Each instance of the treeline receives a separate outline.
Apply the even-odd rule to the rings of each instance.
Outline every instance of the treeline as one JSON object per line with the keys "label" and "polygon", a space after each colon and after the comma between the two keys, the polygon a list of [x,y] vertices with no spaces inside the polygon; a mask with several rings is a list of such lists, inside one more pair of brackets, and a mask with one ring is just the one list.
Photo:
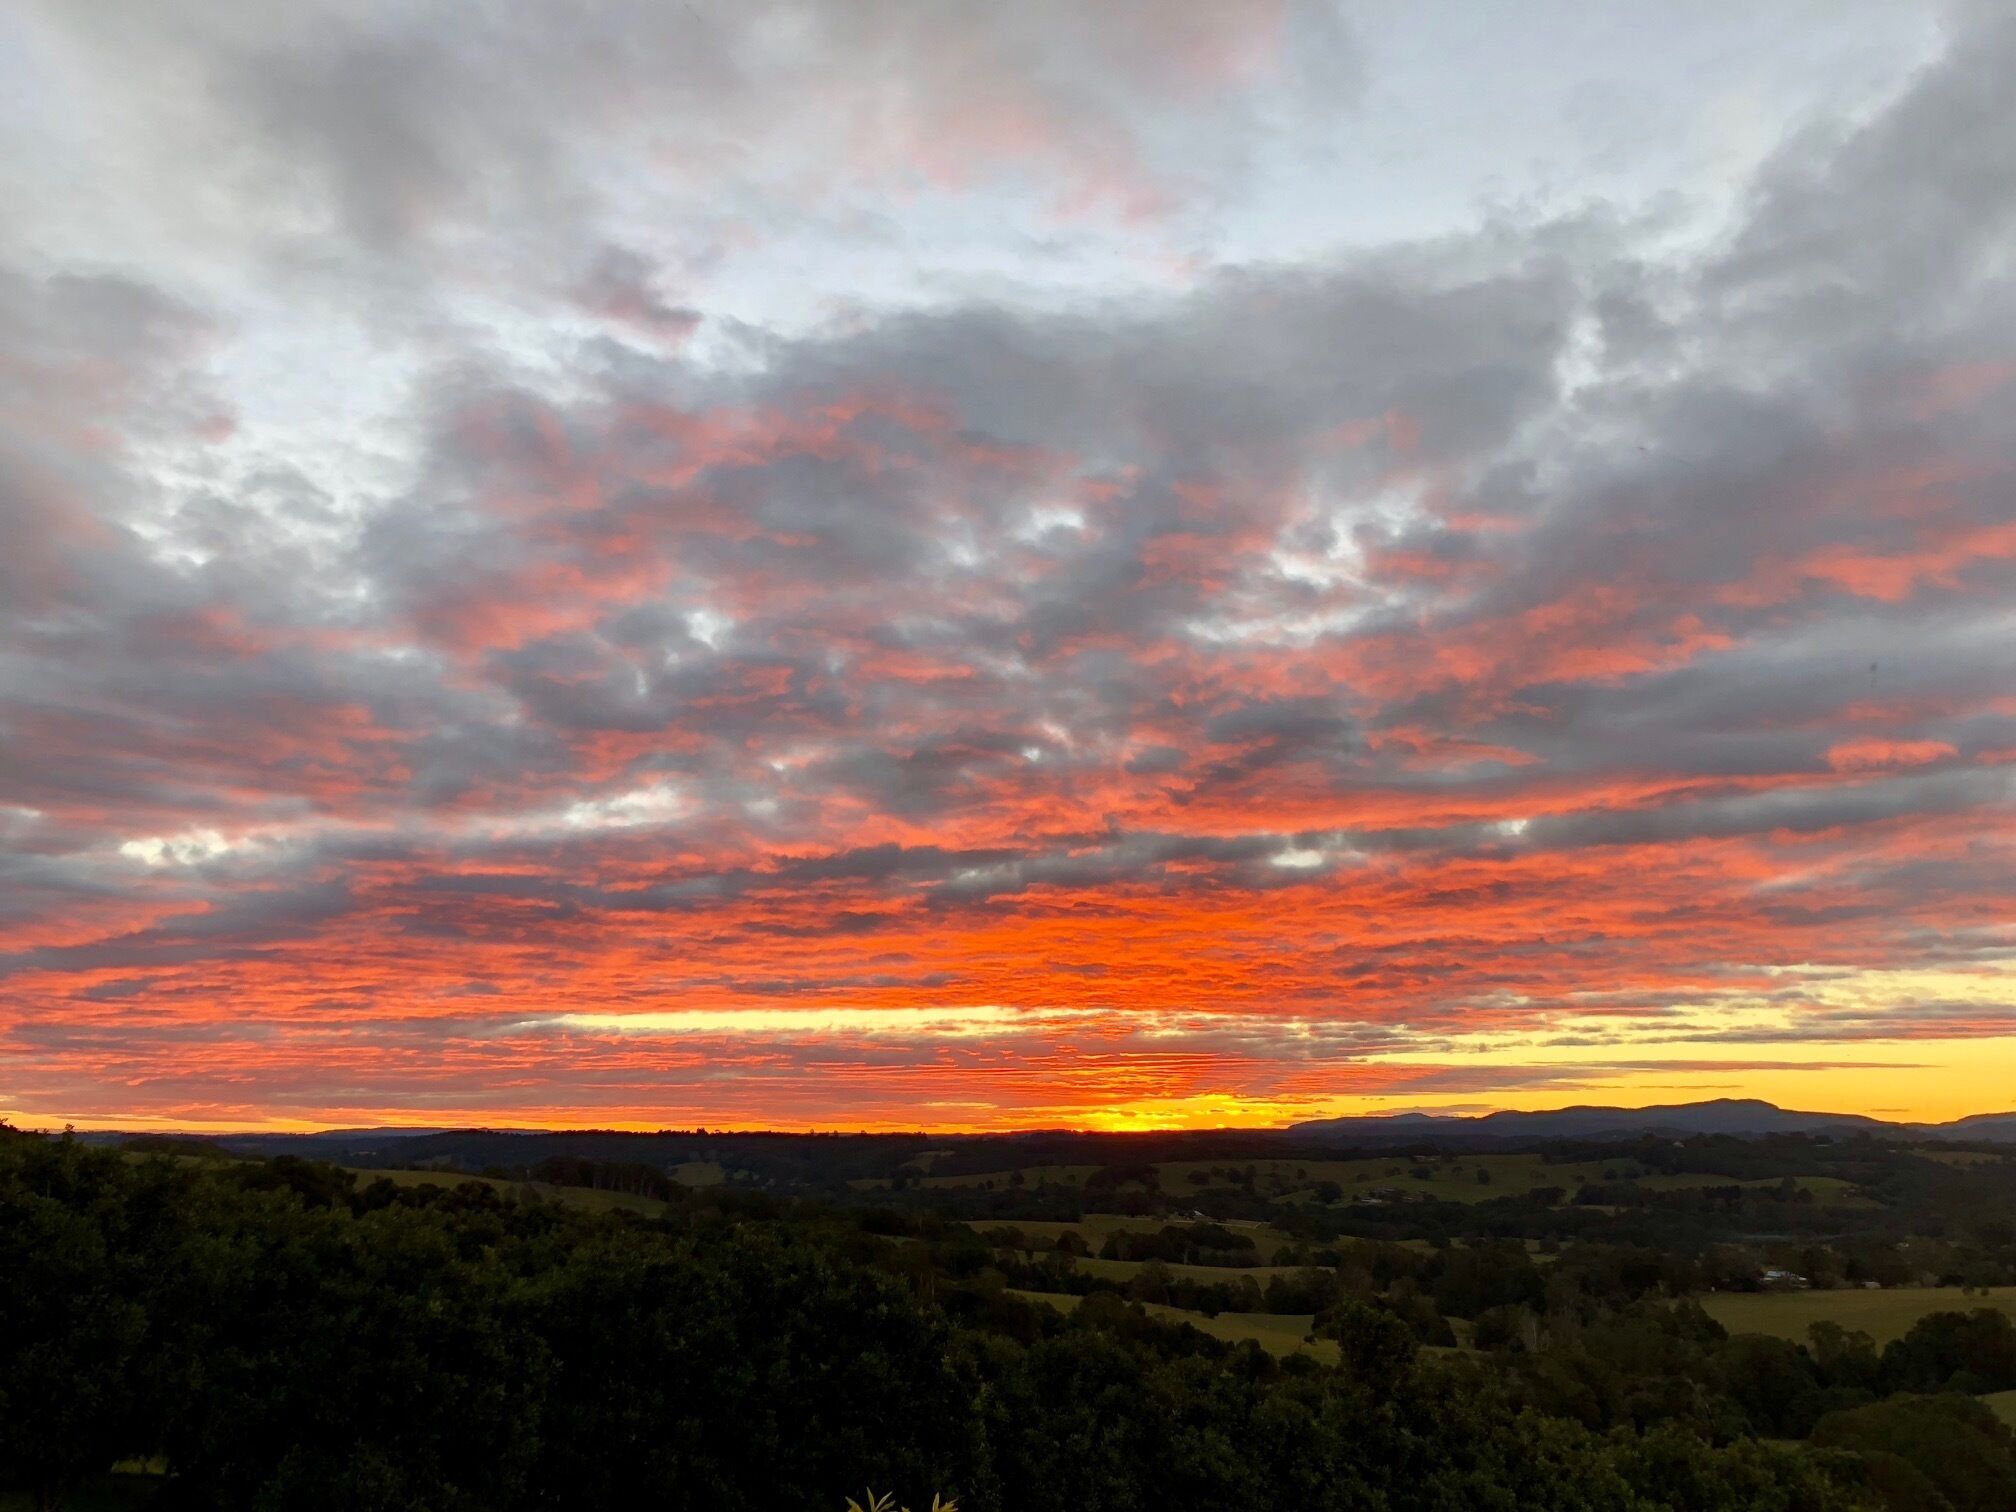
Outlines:
{"label": "treeline", "polygon": [[156,1465],[160,1508],[503,1512],[519,1509],[837,1508],[842,1490],[873,1481],[918,1504],[943,1491],[970,1512],[1520,1507],[1625,1512],[1671,1507],[1819,1512],[1875,1504],[1877,1461],[1855,1443],[1821,1453],[1712,1439],[1682,1426],[1602,1429],[1535,1409],[1505,1372],[1418,1355],[1411,1333],[1374,1308],[1329,1317],[1345,1362],[1334,1369],[1158,1324],[1117,1297],[1092,1298],[1071,1317],[1020,1301],[981,1271],[964,1279],[938,1271],[931,1242],[873,1235],[852,1216],[714,1196],[690,1198],[660,1220],[503,1201],[490,1186],[401,1187],[302,1161],[236,1165],[131,1155],[0,1133],[0,1476],[53,1508],[76,1483],[122,1460]]}
{"label": "treeline", "polygon": [[[1812,1326],[1807,1344],[1760,1334],[1731,1335],[1693,1302],[1646,1302],[1580,1319],[1509,1306],[1488,1310],[1477,1319],[1472,1341],[1478,1348],[1498,1351],[1524,1402],[1542,1412],[1573,1418],[1589,1427],[1678,1425],[1721,1442],[1749,1435],[1778,1439],[1807,1439],[1830,1413],[1867,1406],[1901,1394],[1974,1394],[2016,1388],[2016,1326],[2006,1314],[1987,1308],[1931,1314],[1879,1351],[1868,1334],[1825,1321]],[[2009,1505],[2016,1506],[2016,1481],[2011,1481]]]}
{"label": "treeline", "polygon": [[[1014,1224],[989,1225],[977,1231],[1012,1286],[1080,1294],[1111,1289],[1145,1302],[1166,1303],[1208,1313],[1221,1311],[1314,1312],[1343,1295],[1408,1304],[1402,1311],[1423,1319],[1422,1343],[1449,1343],[1445,1319],[1474,1320],[1489,1308],[1519,1305],[1558,1316],[1586,1317],[1592,1308],[1614,1308],[1649,1298],[1677,1298],[1711,1291],[1760,1291],[1767,1267],[1794,1270],[1814,1286],[1900,1285],[1919,1279],[1962,1285],[1980,1274],[1978,1266],[1922,1274],[1900,1249],[1883,1241],[1781,1242],[1743,1246],[1714,1243],[1696,1254],[1600,1239],[1566,1243],[1484,1239],[1424,1246],[1377,1240],[1293,1241],[1272,1257],[1272,1268],[1300,1267],[1300,1272],[1263,1280],[1239,1274],[1262,1260],[1250,1236],[1214,1224],[1189,1222],[1108,1235],[1099,1258],[1148,1262],[1124,1282],[1074,1264],[1090,1248],[1073,1230],[1055,1238],[1034,1236]],[[916,1232],[922,1226],[890,1213],[874,1220],[884,1233]],[[1210,1267],[1224,1274],[1207,1278],[1168,1269],[1175,1264]],[[1927,1245],[1935,1258],[1952,1258],[1945,1246]]]}

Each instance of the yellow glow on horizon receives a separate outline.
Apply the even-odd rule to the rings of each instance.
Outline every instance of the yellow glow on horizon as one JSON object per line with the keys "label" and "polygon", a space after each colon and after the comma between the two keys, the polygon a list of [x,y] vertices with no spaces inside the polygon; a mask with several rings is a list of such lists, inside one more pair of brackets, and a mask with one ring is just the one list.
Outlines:
{"label": "yellow glow on horizon", "polygon": [[[1504,1066],[1508,1083],[1471,1092],[1393,1090],[1323,1096],[1246,1095],[1231,1091],[1144,1097],[1113,1105],[997,1107],[990,1116],[933,1119],[914,1106],[895,1116],[753,1118],[701,1110],[648,1113],[557,1107],[500,1111],[473,1107],[436,1109],[423,1121],[404,1108],[343,1108],[316,1114],[239,1118],[125,1114],[109,1110],[0,1110],[0,1117],[20,1128],[209,1133],[311,1133],[346,1127],[594,1128],[630,1132],[699,1127],[718,1133],[759,1131],[976,1134],[1046,1127],[1110,1133],[1280,1127],[1307,1119],[1414,1111],[1469,1115],[1500,1110],[1540,1111],[1581,1104],[1636,1107],[1724,1098],[1756,1098],[1801,1111],[1865,1114],[1895,1122],[1943,1122],[1971,1114],[2010,1111],[2016,1104],[2016,1038],[1863,1042],[1826,1047],[1830,1070],[1799,1069],[1796,1061],[1815,1047],[1803,1042],[1745,1044],[1738,1060],[1727,1045],[1671,1043],[1631,1050],[1642,1066],[1619,1074],[1616,1046],[1496,1047],[1434,1062],[1382,1058],[1374,1063],[1386,1072],[1417,1069],[1427,1079],[1456,1067]],[[1514,1080],[1541,1067],[1551,1074],[1547,1085],[1522,1089]],[[1786,1069],[1759,1069],[1758,1064],[1779,1061]]]}
{"label": "yellow glow on horizon", "polygon": [[[191,1103],[188,1113],[109,1106],[13,1107],[0,1116],[20,1128],[225,1133],[301,1133],[352,1127],[565,1128],[987,1133],[1045,1127],[1110,1132],[1279,1127],[1299,1120],[1413,1110],[1462,1114],[1594,1104],[1629,1107],[1730,1097],[1764,1099],[1786,1108],[1931,1123],[2016,1106],[2016,1035],[1989,1034],[2016,1001],[2016,968],[1994,961],[1970,970],[1826,971],[1798,964],[1768,970],[1789,991],[1707,998],[1643,1013],[1582,1000],[1572,1009],[1477,1033],[1397,1033],[1383,1050],[1353,1049],[1348,1018],[979,1004],[914,1007],[871,1005],[549,1015],[522,1026],[666,1041],[687,1034],[758,1046],[831,1042],[834,1067],[779,1086],[773,1112],[732,1074],[667,1089],[665,1104],[573,1104],[556,1085],[544,1101],[485,1107],[480,1088],[422,1108],[391,1102],[296,1104],[283,1111]],[[1041,1074],[1003,1082],[947,1064],[943,1094],[919,1101],[911,1088],[879,1091],[873,1059],[851,1072],[860,1039],[885,1037],[971,1046],[974,1053],[1022,1057],[1069,1049]],[[851,1094],[842,1111],[807,1094],[821,1079]],[[1197,1063],[1177,1077],[1152,1057],[1174,1052]],[[1326,1031],[1337,1031],[1335,1058],[1323,1054]]]}

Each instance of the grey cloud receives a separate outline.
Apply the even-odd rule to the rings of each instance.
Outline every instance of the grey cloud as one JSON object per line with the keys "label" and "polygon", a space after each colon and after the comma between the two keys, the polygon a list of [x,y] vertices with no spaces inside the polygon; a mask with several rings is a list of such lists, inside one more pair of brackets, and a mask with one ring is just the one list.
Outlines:
{"label": "grey cloud", "polygon": [[[673,6],[606,0],[560,12],[524,7],[455,14],[387,5],[298,4],[282,19],[268,7],[236,1],[221,5],[162,4],[128,16],[44,3],[30,14],[87,85],[118,96],[147,129],[132,149],[143,164],[199,157],[223,168],[210,200],[228,202],[227,227],[268,237],[292,261],[328,257],[306,238],[331,232],[380,253],[501,223],[526,247],[594,237],[606,210],[582,159],[590,144],[618,144],[616,172],[658,171],[682,187],[703,219],[710,198],[730,215],[759,220],[825,186],[807,182],[797,155],[842,143],[842,169],[900,186],[967,168],[1064,199],[1108,201],[1120,212],[1232,181],[1263,125],[1243,92],[1203,90],[1196,66],[1236,53],[1263,25],[1266,7],[1193,3],[1089,8],[1047,3],[971,13],[927,12],[890,0],[836,7],[796,0]],[[1356,49],[1335,6],[1291,0],[1273,79],[1276,108],[1332,109],[1354,90]],[[1021,128],[1013,141],[990,140],[985,122],[1005,118]],[[1174,98],[1189,102],[1189,113],[1155,108]]]}
{"label": "grey cloud", "polygon": [[[886,927],[877,899],[1002,909],[1042,888],[1256,891],[1319,880],[1271,864],[1284,846],[1481,865],[1392,905],[1394,914],[1502,903],[1520,859],[1578,848],[1828,835],[1868,883],[1868,905],[1789,895],[1754,905],[1794,934],[1858,918],[1910,887],[1975,908],[1999,883],[1994,855],[1920,872],[1856,845],[1869,828],[2006,812],[2011,715],[1996,711],[2016,568],[1976,539],[2009,520],[2012,389],[1942,405],[1936,375],[2010,351],[2016,308],[1993,276],[2008,256],[2016,140],[1995,88],[2016,56],[2016,30],[1993,20],[1865,126],[1779,153],[1722,243],[1651,256],[1639,229],[1602,213],[1284,267],[1219,270],[1185,293],[1047,308],[1010,296],[858,318],[812,334],[753,333],[734,364],[592,341],[559,377],[473,345],[421,381],[407,415],[423,451],[405,485],[333,490],[286,466],[190,480],[134,456],[203,417],[205,390],[186,374],[212,325],[192,302],[113,276],[0,283],[0,348],[33,374],[0,467],[0,593],[34,611],[0,630],[0,802],[43,811],[2,866],[44,920],[70,899],[134,897],[102,860],[120,841],[205,824],[352,819],[375,836],[305,840],[266,859],[182,867],[147,884],[177,906],[156,928],[0,955],[6,970],[143,969],[295,939],[353,907],[374,862],[434,873],[384,890],[411,934],[481,934],[484,899],[528,903],[547,926],[633,912],[719,910],[725,927],[783,936],[798,926],[726,916],[765,889],[842,891],[825,930],[848,936]],[[119,83],[150,50],[219,86],[194,135],[254,123],[228,161],[349,234],[329,258],[390,258],[494,211],[532,243],[549,208],[568,246],[557,280],[571,306],[683,336],[705,300],[601,225],[580,236],[568,140],[635,106],[641,60],[675,59],[662,89],[685,108],[735,97],[721,131],[755,130],[739,93],[765,61],[735,16],[605,5],[560,34],[512,12],[450,28],[434,16],[163,7],[115,39],[101,15],[49,15]],[[1052,26],[1124,78],[1133,22],[1058,10],[990,12],[969,37],[874,6],[847,37],[816,16],[809,34],[907,80],[938,59],[962,82],[1012,73]],[[691,850],[653,870],[583,882],[588,859],[638,845],[606,834],[528,843],[509,824],[665,777],[687,806],[663,828]],[[1171,60],[1106,91],[1073,60],[1043,90],[1067,142],[1114,151],[1156,180],[1172,155],[1138,108]],[[1897,727],[1955,751],[1909,771],[1833,781],[1830,746]],[[986,845],[857,845],[829,809],[911,826],[973,817],[1013,809]],[[1459,934],[1363,953],[1361,977],[1432,996]],[[1505,829],[1403,800],[1453,793],[1497,813],[1573,777],[1586,803]],[[1251,833],[1173,833],[1184,819],[1245,796]],[[1411,730],[1495,753],[1451,764],[1380,738]],[[120,438],[104,457],[47,434],[56,414]],[[1664,777],[1686,793],[1611,801],[1602,785]],[[1869,935],[1871,955],[1961,947]],[[1345,816],[1272,819],[1270,799]],[[1921,700],[1923,717],[1840,711]],[[951,108],[929,80],[920,119]],[[794,832],[812,856],[765,850]],[[1297,33],[1340,34],[1298,10]]]}

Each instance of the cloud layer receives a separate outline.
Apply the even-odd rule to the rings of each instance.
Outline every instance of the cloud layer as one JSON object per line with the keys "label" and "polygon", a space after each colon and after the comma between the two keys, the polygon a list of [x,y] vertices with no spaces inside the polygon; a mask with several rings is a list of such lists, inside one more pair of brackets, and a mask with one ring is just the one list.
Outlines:
{"label": "cloud layer", "polygon": [[[919,11],[906,5],[504,10],[452,31],[424,8],[154,7],[140,32],[66,5],[12,23],[54,120],[8,122],[34,159],[8,171],[39,211],[0,242],[0,1101],[30,1118],[1010,1125],[1247,1120],[1392,1096],[1502,1100],[1563,1089],[1744,1085],[1849,1064],[1848,1103],[1896,1075],[2006,1048],[2016,930],[2016,132],[2005,105],[2016,27],[1972,17],[1889,95],[1788,129],[1707,221],[1655,199],[1500,207],[1436,236],[1350,237],[1319,253],[1229,259],[1206,231],[1283,152],[1363,113],[1379,64],[1346,16],[1263,4]],[[133,198],[112,208],[61,180],[91,155]],[[945,259],[907,294],[900,269],[926,245]]]}

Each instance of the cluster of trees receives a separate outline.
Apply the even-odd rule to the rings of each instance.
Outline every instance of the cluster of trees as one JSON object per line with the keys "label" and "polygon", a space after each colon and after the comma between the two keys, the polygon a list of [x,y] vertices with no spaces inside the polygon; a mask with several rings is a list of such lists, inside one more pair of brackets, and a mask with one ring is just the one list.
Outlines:
{"label": "cluster of trees", "polygon": [[1232,1231],[1220,1224],[1206,1221],[1167,1225],[1153,1232],[1122,1232],[1109,1235],[1100,1249],[1100,1257],[1106,1259],[1213,1265],[1244,1266],[1258,1263],[1257,1245],[1249,1235]]}
{"label": "cluster of trees", "polygon": [[658,1233],[549,1206],[506,1206],[488,1186],[399,1188],[305,1162],[198,1169],[17,1136],[0,1146],[0,1474],[53,1508],[67,1487],[121,1459],[165,1463],[161,1507],[401,1508],[614,1507],[666,1501],[674,1484],[696,1489],[696,1504],[755,1506],[759,1479],[792,1504],[823,1504],[867,1467],[925,1482],[957,1473],[963,1422],[941,1323],[916,1306],[900,1284],[854,1271],[769,1224],[736,1222]]}
{"label": "cluster of trees", "polygon": [[[1111,1294],[1132,1301],[1173,1306],[1211,1317],[1223,1312],[1290,1314],[1313,1314],[1336,1302],[1344,1294],[1337,1272],[1316,1266],[1268,1276],[1263,1282],[1240,1267],[1222,1267],[1224,1279],[1205,1279],[1193,1274],[1178,1274],[1160,1259],[1146,1262],[1124,1281],[1079,1269],[1064,1254],[1026,1255],[1013,1250],[990,1252],[975,1266],[951,1249],[944,1249],[932,1258],[944,1273],[969,1277],[984,1275],[1007,1286],[1027,1291],[1080,1296]],[[1424,1331],[1423,1342],[1449,1342],[1447,1337]]]}
{"label": "cluster of trees", "polygon": [[1584,1321],[1509,1308],[1495,1309],[1479,1317],[1472,1342],[1507,1355],[1501,1362],[1529,1407],[1596,1427],[1678,1425],[1722,1443],[1746,1436],[1805,1439],[1831,1413],[1865,1406],[1902,1393],[1975,1393],[2016,1388],[2016,1323],[1992,1309],[1934,1313],[1879,1352],[1868,1335],[1826,1321],[1812,1326],[1807,1344],[1759,1334],[1730,1335],[1693,1302],[1643,1302]]}
{"label": "cluster of trees", "polygon": [[917,1226],[911,1248],[977,1288],[999,1279],[1030,1290],[1077,1292],[1110,1314],[1127,1300],[1168,1303],[1198,1311],[1315,1313],[1314,1333],[1341,1341],[1360,1378],[1378,1378],[1379,1362],[1409,1359],[1421,1345],[1468,1343],[1493,1355],[1490,1367],[1518,1404],[1542,1419],[1567,1418],[1597,1432],[1684,1436],[1727,1446],[1754,1439],[1804,1439],[1863,1451],[1882,1506],[1931,1509],[2016,1506],[2016,1470],[2003,1428],[1980,1411],[1923,1407],[1916,1393],[1978,1393],[2016,1387],[2016,1323],[1990,1308],[1936,1313],[1879,1352],[1868,1335],[1822,1323],[1805,1345],[1758,1335],[1731,1336],[1682,1294],[1732,1265],[1753,1279],[1756,1254],[1718,1247],[1700,1258],[1601,1243],[1558,1247],[1543,1260],[1510,1243],[1427,1248],[1371,1243],[1297,1252],[1309,1268],[1260,1281],[1230,1269],[1225,1281],[1207,1281],[1151,1260],[1125,1280],[1077,1270],[1069,1255],[1021,1253],[1029,1238],[1011,1226],[974,1236],[996,1252],[976,1255],[960,1231]]}
{"label": "cluster of trees", "polygon": [[[1518,1241],[1486,1241],[1426,1248],[1379,1241],[1292,1245],[1274,1257],[1274,1265],[1303,1268],[1262,1281],[1239,1273],[1261,1259],[1250,1237],[1213,1224],[1183,1224],[1108,1236],[1100,1258],[1148,1261],[1143,1270],[1124,1282],[1077,1268],[1070,1259],[1085,1249],[1069,1232],[1054,1241],[1033,1239],[1012,1225],[983,1228],[979,1237],[997,1252],[989,1259],[1012,1285],[1031,1290],[1084,1294],[1113,1289],[1141,1301],[1167,1303],[1211,1314],[1221,1311],[1314,1313],[1344,1297],[1373,1300],[1419,1321],[1421,1343],[1451,1343],[1447,1319],[1474,1320],[1489,1309],[1516,1306],[1588,1317],[1596,1307],[1623,1305],[1646,1297],[1680,1296],[1732,1278],[1724,1271],[1736,1266],[1742,1283],[1755,1286],[1757,1260],[1718,1254],[1704,1259],[1633,1246],[1593,1242],[1550,1247],[1536,1256]],[[1173,1274],[1165,1265],[1180,1263],[1222,1268],[1224,1279]],[[966,1243],[941,1226],[932,1231],[948,1266],[952,1263],[948,1247]],[[909,1231],[926,1238],[926,1225],[911,1225]],[[889,1231],[906,1231],[899,1218]]]}
{"label": "cluster of trees", "polygon": [[128,1156],[64,1140],[0,1134],[0,1477],[53,1508],[76,1481],[124,1459],[163,1467],[155,1503],[164,1508],[459,1509],[836,1506],[843,1488],[874,1482],[916,1505],[943,1491],[969,1512],[1521,1507],[1637,1512],[1662,1507],[1828,1512],[1872,1504],[1883,1492],[1864,1446],[1892,1430],[1844,1425],[1836,1451],[1791,1451],[1749,1440],[1720,1444],[1680,1423],[1603,1429],[1538,1409],[1492,1361],[1418,1357],[1412,1330],[1369,1303],[1325,1318],[1344,1356],[1336,1369],[1161,1325],[1116,1296],[1092,1297],[1071,1317],[1021,1301],[989,1277],[977,1235],[946,1246],[962,1276],[936,1270],[933,1243],[895,1243],[834,1212],[711,1196],[683,1201],[660,1220],[503,1201],[490,1186],[400,1188],[303,1161],[245,1165]]}

